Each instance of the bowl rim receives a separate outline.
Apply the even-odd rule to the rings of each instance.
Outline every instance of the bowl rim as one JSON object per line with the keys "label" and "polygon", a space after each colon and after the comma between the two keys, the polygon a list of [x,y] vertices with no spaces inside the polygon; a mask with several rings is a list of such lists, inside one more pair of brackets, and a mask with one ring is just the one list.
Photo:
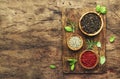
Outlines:
{"label": "bowl rim", "polygon": [[[88,36],[94,36],[98,34],[99,34],[103,27],[103,21],[102,16],[98,13],[94,11],[90,11],[85,13],[80,17],[79,22],[79,27],[83,34],[87,35]],[[83,17],[87,14],[90,14],[88,13],[93,13],[98,15],[100,17],[101,23],[100,29],[96,32],[94,33],[88,33],[83,30],[81,25],[81,21]]]}
{"label": "bowl rim", "polygon": [[[95,54],[95,51],[91,50],[84,50],[84,51],[80,53],[79,60],[81,66],[86,69],[92,69],[96,67],[99,61],[99,56],[96,52]],[[81,62],[81,58],[82,54],[86,52],[86,51],[90,51],[96,55],[97,59],[97,60],[94,66],[90,67],[88,67],[82,64],[84,63]]]}
{"label": "bowl rim", "polygon": [[[69,38],[68,36],[67,43],[68,48],[74,51],[76,51],[82,48],[83,44],[83,39],[80,35],[76,34],[71,34]],[[81,45],[77,48],[72,48],[69,44],[69,40],[72,36],[76,36],[80,38],[81,40]]]}

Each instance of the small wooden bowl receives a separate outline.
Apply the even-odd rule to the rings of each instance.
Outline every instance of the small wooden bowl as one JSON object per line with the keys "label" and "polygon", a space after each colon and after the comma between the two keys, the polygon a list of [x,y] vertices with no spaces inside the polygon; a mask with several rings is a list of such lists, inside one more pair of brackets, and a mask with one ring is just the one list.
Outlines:
{"label": "small wooden bowl", "polygon": [[[83,44],[83,40],[81,36],[77,34],[72,34],[67,40],[67,45],[69,48],[70,49],[74,51],[76,51],[82,48]],[[75,48],[74,48],[69,45],[69,41],[71,37],[72,37],[75,36],[79,37],[81,41],[81,45],[79,47]]]}
{"label": "small wooden bowl", "polygon": [[[79,61],[81,66],[86,69],[92,69],[96,67],[99,61],[99,57],[98,54],[97,54],[92,50],[86,50],[82,52],[81,53],[79,57]],[[86,66],[82,63],[81,58],[83,53],[87,52],[88,51],[89,51],[95,54],[97,58],[95,64],[93,66],[89,67]]]}
{"label": "small wooden bowl", "polygon": [[[79,20],[79,27],[83,34],[84,34],[88,36],[94,36],[98,34],[98,32],[99,34],[103,27],[103,20],[101,16],[101,15],[96,12],[90,11],[92,12],[88,12],[84,14],[83,14]],[[83,17],[87,14],[89,14],[90,13],[96,14],[100,17],[101,21],[101,25],[100,28],[97,32],[93,33],[88,33],[83,30],[81,25],[81,21]]]}

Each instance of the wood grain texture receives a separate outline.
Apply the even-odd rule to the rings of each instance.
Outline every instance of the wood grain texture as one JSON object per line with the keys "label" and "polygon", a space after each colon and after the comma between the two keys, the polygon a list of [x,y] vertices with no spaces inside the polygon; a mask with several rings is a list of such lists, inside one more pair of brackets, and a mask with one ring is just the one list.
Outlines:
{"label": "wood grain texture", "polygon": [[[119,73],[120,75],[120,63],[119,65],[120,59],[120,53],[119,55],[120,49],[120,41],[119,43],[120,37],[119,38],[120,32],[120,27],[119,29],[120,21],[120,4],[120,0],[88,0],[37,0],[0,0],[0,79],[92,79],[118,79],[120,78]],[[104,5],[107,6],[108,11],[107,16],[107,31],[106,40],[107,38],[106,48],[107,64],[106,62],[107,68],[107,73],[103,74],[96,74],[98,75],[92,74],[81,74],[83,75],[78,74],[74,74],[66,75],[64,73],[64,78],[63,78],[62,67],[61,54],[62,56],[62,44],[61,23],[61,12],[59,7],[67,7],[67,8],[71,7],[75,8],[79,7],[81,8],[86,7],[90,7],[92,8],[96,6],[96,4]],[[111,35],[117,36],[115,42],[111,44],[108,40]],[[57,68],[53,70],[49,68],[49,64],[54,64],[58,67]]]}
{"label": "wood grain texture", "polygon": [[[63,72],[66,73],[102,73],[106,71],[106,69],[105,65],[101,66],[103,65],[99,65],[99,62],[95,69],[91,70],[87,70],[81,67],[80,62],[79,64],[79,59],[80,53],[87,49],[87,45],[86,42],[89,38],[89,40],[100,41],[102,46],[100,47],[102,47],[99,51],[98,48],[95,46],[94,45],[93,51],[95,51],[96,55],[97,53],[99,57],[101,56],[105,56],[106,49],[105,45],[106,47],[106,16],[104,15],[100,15],[103,21],[103,28],[99,34],[95,36],[91,37],[85,35],[80,31],[79,24],[79,20],[83,14],[84,15],[87,12],[96,12],[95,9],[96,8],[84,8],[86,9],[81,8],[77,9],[71,8],[66,8],[68,9],[63,9],[62,12],[62,26],[63,32],[62,30],[63,34],[63,54],[62,52],[63,56],[62,54],[63,58],[62,56],[63,60]],[[72,35],[76,35],[76,34],[82,37],[82,38],[84,42],[83,41],[83,46],[80,50],[76,51],[73,51],[68,48],[67,43],[67,39]],[[68,19],[76,23],[75,30],[76,28],[75,33],[66,32],[64,29],[65,26],[67,26],[67,21]],[[67,59],[70,59],[68,58],[73,58],[77,59],[77,61],[76,66],[74,71],[70,71],[70,67],[67,61]]]}
{"label": "wood grain texture", "polygon": [[[61,63],[61,24],[60,20],[61,14],[57,7],[56,8],[56,4],[55,0],[50,0],[52,1],[47,0],[41,1],[43,0],[0,0],[0,79],[59,79],[59,75],[60,76],[62,77],[62,73],[61,68],[62,70]],[[56,64],[57,68],[53,70],[49,68],[49,64],[50,66],[52,64]]]}
{"label": "wood grain texture", "polygon": [[[107,71],[107,72],[103,74],[96,74],[98,75],[92,74],[85,74],[79,75],[81,74],[71,75],[73,74],[68,75],[64,75],[64,79],[93,79],[91,78],[98,79],[118,79],[120,78],[119,73],[120,75],[120,67],[119,69],[120,63],[119,65],[120,53],[119,55],[120,50],[119,47],[120,49],[120,44],[119,39],[120,41],[119,34],[119,30],[120,32],[119,26],[120,22],[119,17],[120,19],[119,15],[120,17],[120,8],[118,8],[120,3],[120,1],[118,0],[100,0],[102,1],[95,0],[97,1],[91,0],[88,1],[84,0],[80,0],[76,1],[70,0],[61,0],[61,5],[59,2],[60,6],[60,7],[71,8],[71,7],[74,8],[80,8],[89,7],[94,8],[96,5],[97,4],[103,5],[107,7],[108,12],[107,13],[107,23],[106,21],[107,27],[106,42],[106,48],[107,64],[106,62],[107,68],[106,67]],[[110,36],[112,36],[113,34],[116,38],[115,42],[114,43],[110,43],[109,40]],[[71,3],[71,5],[68,4]]]}

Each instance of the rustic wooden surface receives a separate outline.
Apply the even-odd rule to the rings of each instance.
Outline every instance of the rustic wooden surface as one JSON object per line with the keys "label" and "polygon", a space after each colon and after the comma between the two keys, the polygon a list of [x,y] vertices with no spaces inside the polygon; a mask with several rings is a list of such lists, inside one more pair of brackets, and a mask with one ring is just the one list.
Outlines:
{"label": "rustic wooden surface", "polygon": [[[62,11],[62,32],[63,38],[62,36],[63,45],[62,54],[63,68],[63,72],[66,73],[102,73],[106,72],[106,67],[104,63],[104,65],[100,65],[100,63],[98,63],[98,64],[95,68],[91,70],[87,70],[81,67],[80,62],[79,64],[79,59],[80,53],[87,49],[86,40],[89,40],[100,41],[102,46],[101,45],[101,49],[97,50],[99,49],[95,46],[94,45],[93,51],[95,51],[96,55],[97,53],[99,57],[101,56],[105,56],[106,58],[106,53],[105,55],[106,51],[105,52],[106,48],[106,16],[104,15],[99,15],[103,21],[103,28],[99,34],[92,37],[87,36],[83,34],[80,30],[79,25],[79,21],[82,15],[83,15],[88,12],[96,12],[95,9],[96,8],[84,8],[86,9],[81,8],[77,9],[71,8],[63,8]],[[68,48],[67,43],[67,39],[70,38],[71,35],[76,35],[76,34],[82,37],[83,41],[84,41],[83,44],[82,48],[81,49],[77,51],[73,51]],[[65,31],[64,28],[67,24],[67,19],[68,19],[76,23],[75,30],[75,32],[74,33],[68,32]],[[70,58],[74,58],[78,60],[76,64],[75,70],[73,71],[70,70],[70,67],[67,60],[68,59]]]}
{"label": "rustic wooden surface", "polygon": [[[120,0],[0,0],[0,79],[94,79],[120,79],[120,63],[119,65],[120,59],[120,7]],[[72,74],[66,75],[62,73],[62,63],[61,59],[62,51],[61,49],[62,47],[61,20],[61,14],[59,6],[60,7],[65,7],[70,8],[68,7],[78,8],[91,7],[91,8],[96,6],[96,4],[104,5],[108,8],[107,19],[107,33],[106,37],[107,41],[106,46],[107,64],[106,62],[107,68],[107,73],[101,74]],[[115,35],[116,39],[114,43],[109,43],[108,39],[111,35]],[[58,67],[57,68],[52,70],[49,67],[50,64],[54,64]]]}

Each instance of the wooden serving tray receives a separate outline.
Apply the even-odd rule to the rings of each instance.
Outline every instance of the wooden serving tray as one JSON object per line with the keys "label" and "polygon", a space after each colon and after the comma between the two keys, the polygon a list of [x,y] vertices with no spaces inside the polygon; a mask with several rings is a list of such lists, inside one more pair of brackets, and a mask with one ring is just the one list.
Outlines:
{"label": "wooden serving tray", "polygon": [[[63,50],[62,48],[63,52],[62,54],[63,68],[63,72],[66,73],[104,73],[106,71],[106,67],[104,63],[104,65],[100,65],[100,63],[97,64],[99,65],[95,66],[97,67],[91,70],[87,70],[81,67],[81,65],[79,63],[79,56],[82,51],[86,50],[87,46],[86,45],[86,39],[91,39],[96,41],[100,41],[102,45],[102,47],[99,51],[98,48],[96,47],[93,48],[93,50],[97,52],[95,53],[98,53],[99,57],[100,56],[102,56],[100,55],[105,56],[105,51],[106,47],[105,49],[106,43],[106,16],[104,15],[99,15],[102,17],[104,25],[103,24],[103,28],[99,34],[93,37],[90,37],[85,35],[80,31],[79,26],[79,20],[82,15],[87,12],[91,11],[95,11],[95,9],[88,8],[80,9],[66,8],[68,9],[62,9],[62,25],[63,41]],[[67,38],[70,37],[71,34],[74,34],[71,32],[66,32],[64,29],[65,25],[66,27],[67,19],[69,19],[75,22],[77,23],[75,24],[77,24],[75,28],[77,28],[76,33],[76,34],[80,35],[83,39],[84,43],[82,48],[81,49],[77,51],[73,51],[68,48],[67,43]],[[75,70],[73,71],[70,70],[70,67],[68,62],[67,61],[68,58],[74,58],[78,60],[77,64],[76,62]],[[100,52],[99,54],[98,52]]]}

